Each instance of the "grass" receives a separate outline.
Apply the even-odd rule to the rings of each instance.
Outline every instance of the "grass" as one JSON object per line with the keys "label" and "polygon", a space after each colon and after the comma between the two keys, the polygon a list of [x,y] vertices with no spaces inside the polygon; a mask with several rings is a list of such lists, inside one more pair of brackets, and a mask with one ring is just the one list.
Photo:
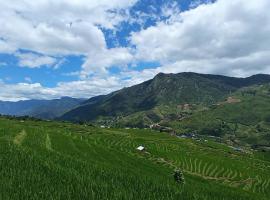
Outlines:
{"label": "grass", "polygon": [[[259,199],[266,200],[270,195],[270,165],[268,153],[255,152],[247,154],[234,152],[228,146],[210,141],[206,142],[201,142],[170,136],[166,134],[143,129],[103,129],[66,123],[50,122],[19,121],[14,119],[0,118],[0,199],[98,199],[197,199],[238,200]],[[182,185],[175,182],[173,178],[173,171],[176,167],[183,170],[186,184]],[[136,146],[143,145],[147,148],[147,153],[136,152]]]}

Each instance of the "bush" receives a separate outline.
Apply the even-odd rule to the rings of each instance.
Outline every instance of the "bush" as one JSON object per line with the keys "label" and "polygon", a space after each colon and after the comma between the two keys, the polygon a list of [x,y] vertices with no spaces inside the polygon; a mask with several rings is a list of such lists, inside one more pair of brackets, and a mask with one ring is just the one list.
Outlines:
{"label": "bush", "polygon": [[185,181],[184,180],[184,176],[181,170],[177,169],[175,170],[174,171],[174,178],[177,183],[182,183],[182,185]]}

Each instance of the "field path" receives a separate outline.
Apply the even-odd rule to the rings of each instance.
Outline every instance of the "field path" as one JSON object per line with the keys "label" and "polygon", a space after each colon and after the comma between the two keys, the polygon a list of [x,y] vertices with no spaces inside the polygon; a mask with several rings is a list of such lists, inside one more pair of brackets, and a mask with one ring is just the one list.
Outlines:
{"label": "field path", "polygon": [[13,141],[14,144],[20,146],[21,146],[22,143],[27,135],[28,134],[24,131],[26,130],[22,130],[21,132],[16,135]]}
{"label": "field path", "polygon": [[51,140],[49,134],[47,134],[46,137],[45,145],[47,150],[48,150],[52,151],[53,149],[52,150]]}

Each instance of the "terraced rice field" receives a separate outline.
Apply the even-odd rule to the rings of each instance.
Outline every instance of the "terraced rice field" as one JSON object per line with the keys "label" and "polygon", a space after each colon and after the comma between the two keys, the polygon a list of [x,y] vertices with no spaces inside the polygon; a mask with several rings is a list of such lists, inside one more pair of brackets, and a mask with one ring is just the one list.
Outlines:
{"label": "terraced rice field", "polygon": [[[238,200],[257,199],[268,200],[270,196],[270,162],[268,153],[251,152],[245,153],[236,152],[225,145],[209,141],[205,142],[199,142],[175,137],[149,130],[130,130],[102,129],[65,123],[51,122],[18,121],[0,118],[0,199],[141,199],[218,199]],[[184,172],[185,184],[177,184],[172,177],[174,168],[180,168]],[[143,144],[146,148],[146,152],[138,152],[135,148]]]}

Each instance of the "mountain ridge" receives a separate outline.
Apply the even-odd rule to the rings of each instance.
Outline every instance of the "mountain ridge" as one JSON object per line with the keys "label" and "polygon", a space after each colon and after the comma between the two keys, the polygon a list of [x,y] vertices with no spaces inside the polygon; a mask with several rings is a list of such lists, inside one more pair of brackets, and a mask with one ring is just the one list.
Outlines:
{"label": "mountain ridge", "polygon": [[201,74],[190,72],[182,72],[184,73],[172,74],[159,73],[154,78],[142,83],[113,92],[107,95],[103,95],[91,98],[87,100],[81,105],[65,114],[59,119],[71,121],[90,121],[95,120],[101,117],[113,117],[129,115],[136,112],[148,110],[160,105],[168,105],[173,104],[173,105],[189,103],[204,104],[212,104],[222,99],[227,95],[235,91],[240,88],[258,84],[270,83],[270,75],[264,74],[259,74],[244,78],[229,77],[221,75]]}
{"label": "mountain ridge", "polygon": [[61,115],[65,112],[77,106],[86,99],[79,99],[68,97],[62,97],[58,99],[46,100],[40,100],[36,99],[30,100],[21,100],[16,102],[8,101],[0,101],[0,114],[4,115],[25,116],[25,115],[38,118],[45,119],[53,119],[60,116]]}

